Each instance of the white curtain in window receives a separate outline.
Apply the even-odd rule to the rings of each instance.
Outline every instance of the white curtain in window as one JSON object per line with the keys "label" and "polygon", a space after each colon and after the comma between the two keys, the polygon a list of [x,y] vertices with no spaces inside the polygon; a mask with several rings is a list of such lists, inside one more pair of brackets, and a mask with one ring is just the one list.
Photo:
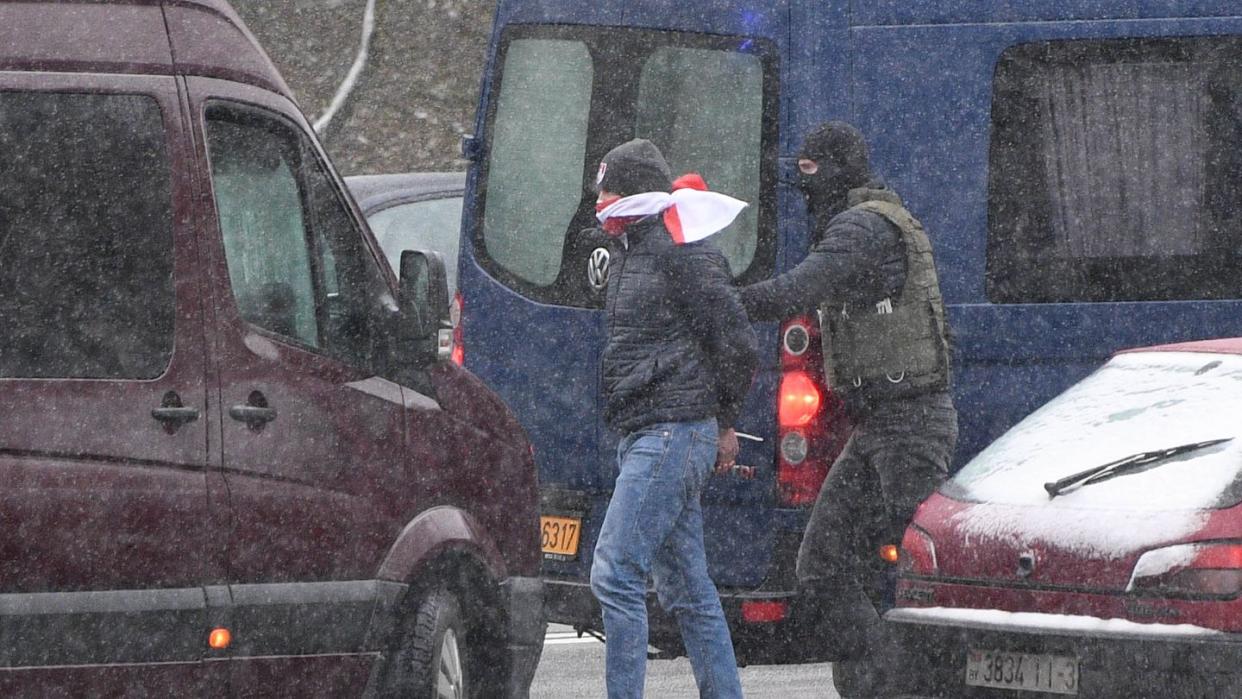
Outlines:
{"label": "white curtain in window", "polygon": [[1163,257],[1195,254],[1203,249],[1205,238],[1201,217],[1204,189],[1205,136],[1203,128],[1207,99],[1203,66],[1189,63],[1151,62],[1147,63],[1070,65],[1058,66],[1042,74],[1038,88],[1043,112],[1043,143],[1051,203],[1051,221],[1059,257]]}

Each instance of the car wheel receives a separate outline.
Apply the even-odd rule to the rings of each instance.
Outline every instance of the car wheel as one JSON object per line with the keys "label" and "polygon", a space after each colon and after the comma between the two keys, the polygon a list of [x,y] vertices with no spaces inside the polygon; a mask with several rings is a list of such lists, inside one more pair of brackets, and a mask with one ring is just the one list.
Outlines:
{"label": "car wheel", "polygon": [[878,699],[889,696],[885,691],[882,670],[868,660],[853,660],[832,663],[832,676],[835,689],[842,699]]}
{"label": "car wheel", "polygon": [[445,589],[437,589],[427,594],[419,604],[417,611],[406,620],[399,647],[388,662],[384,696],[405,699],[467,699],[470,695],[470,666],[467,662],[468,638],[460,606],[455,595]]}

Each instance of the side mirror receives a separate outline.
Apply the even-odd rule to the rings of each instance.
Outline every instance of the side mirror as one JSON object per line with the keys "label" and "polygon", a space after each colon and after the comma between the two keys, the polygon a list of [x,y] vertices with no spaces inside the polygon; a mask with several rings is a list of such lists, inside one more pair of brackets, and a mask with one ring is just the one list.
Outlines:
{"label": "side mirror", "polygon": [[400,262],[400,281],[401,307],[406,317],[403,325],[409,330],[403,334],[403,343],[413,343],[416,357],[423,363],[448,360],[452,350],[452,327],[450,319],[449,296],[445,266],[442,256],[436,252],[407,250],[402,252]]}

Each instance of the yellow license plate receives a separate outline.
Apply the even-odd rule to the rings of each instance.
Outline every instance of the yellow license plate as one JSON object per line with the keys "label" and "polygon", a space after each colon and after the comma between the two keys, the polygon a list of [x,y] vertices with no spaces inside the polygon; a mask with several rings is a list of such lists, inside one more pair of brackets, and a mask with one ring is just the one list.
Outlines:
{"label": "yellow license plate", "polygon": [[557,516],[541,516],[541,536],[542,550],[546,558],[550,558],[558,560],[569,560],[575,558],[578,553],[581,529],[581,522],[580,518]]}

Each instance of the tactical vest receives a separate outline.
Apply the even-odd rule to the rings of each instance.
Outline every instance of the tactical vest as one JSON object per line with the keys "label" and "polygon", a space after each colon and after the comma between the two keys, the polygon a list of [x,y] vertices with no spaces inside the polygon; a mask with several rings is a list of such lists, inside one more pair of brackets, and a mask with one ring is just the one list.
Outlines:
{"label": "tactical vest", "polygon": [[[889,221],[900,231],[906,254],[905,282],[897,297],[882,300],[873,307],[820,307],[820,318],[826,345],[824,349],[826,372],[830,385],[845,391],[860,389],[870,396],[896,396],[948,389],[950,376],[947,324],[930,242],[921,224],[892,196],[893,201],[873,199],[856,204],[850,208],[875,213]],[[856,190],[852,195],[864,194]]]}

